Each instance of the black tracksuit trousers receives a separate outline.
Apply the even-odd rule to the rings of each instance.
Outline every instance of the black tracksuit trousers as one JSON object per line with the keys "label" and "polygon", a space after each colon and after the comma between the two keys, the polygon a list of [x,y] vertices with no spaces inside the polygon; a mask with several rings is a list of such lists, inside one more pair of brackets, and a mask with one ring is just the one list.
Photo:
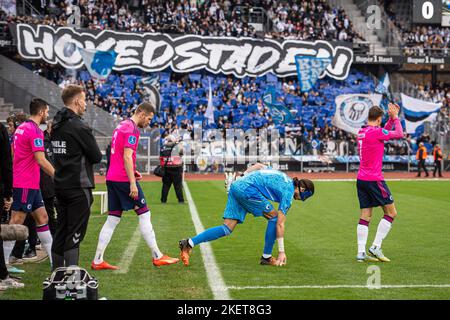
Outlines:
{"label": "black tracksuit trousers", "polygon": [[57,190],[56,195],[59,207],[57,221],[57,228],[52,247],[53,267],[55,269],[59,267],[68,267],[74,265],[78,266],[79,260],[79,247],[85,236],[89,220],[91,207],[93,200],[92,190],[84,188],[82,189],[75,189]]}

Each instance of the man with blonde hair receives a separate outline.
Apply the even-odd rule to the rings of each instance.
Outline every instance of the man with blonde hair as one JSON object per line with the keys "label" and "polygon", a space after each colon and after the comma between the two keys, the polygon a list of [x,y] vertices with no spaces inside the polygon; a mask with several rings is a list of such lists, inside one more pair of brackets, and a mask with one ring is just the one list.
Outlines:
{"label": "man with blonde hair", "polygon": [[53,149],[53,157],[55,169],[54,185],[59,206],[57,227],[52,248],[52,254],[54,258],[54,269],[59,267],[77,265],[79,260],[79,248],[86,232],[90,215],[90,209],[93,202],[92,188],[95,188],[93,165],[100,162],[103,157],[95,139],[91,128],[83,121],[82,117],[86,110],[86,98],[83,86],[69,85],[62,90],[62,99],[65,106],[55,115],[52,127],[51,141]]}

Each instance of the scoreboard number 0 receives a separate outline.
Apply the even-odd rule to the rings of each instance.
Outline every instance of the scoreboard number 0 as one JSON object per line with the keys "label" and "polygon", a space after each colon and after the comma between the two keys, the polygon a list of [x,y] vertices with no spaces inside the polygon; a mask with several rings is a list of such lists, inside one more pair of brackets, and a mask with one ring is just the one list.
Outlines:
{"label": "scoreboard number 0", "polygon": [[434,11],[434,7],[432,3],[429,1],[427,1],[423,3],[422,8],[422,14],[423,18],[427,19],[428,20],[432,18],[433,18]]}
{"label": "scoreboard number 0", "polygon": [[443,4],[442,0],[413,0],[413,23],[432,24],[441,24],[442,16],[442,8]]}

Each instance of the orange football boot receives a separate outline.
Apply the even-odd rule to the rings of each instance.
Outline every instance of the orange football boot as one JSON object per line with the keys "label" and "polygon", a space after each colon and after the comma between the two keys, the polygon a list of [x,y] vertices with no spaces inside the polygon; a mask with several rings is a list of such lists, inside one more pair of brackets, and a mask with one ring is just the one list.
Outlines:
{"label": "orange football boot", "polygon": [[169,265],[177,263],[180,260],[177,258],[173,258],[166,255],[164,255],[159,259],[153,259],[153,265],[158,267],[159,266]]}
{"label": "orange football boot", "polygon": [[105,261],[102,262],[98,264],[94,264],[96,263],[92,262],[91,267],[94,270],[117,270],[121,269],[117,266],[114,266],[109,264]]}

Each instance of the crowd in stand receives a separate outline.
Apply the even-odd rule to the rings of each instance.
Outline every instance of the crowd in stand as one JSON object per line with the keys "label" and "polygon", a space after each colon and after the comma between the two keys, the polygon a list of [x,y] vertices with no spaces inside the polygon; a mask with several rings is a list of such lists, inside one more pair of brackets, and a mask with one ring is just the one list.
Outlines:
{"label": "crowd in stand", "polygon": [[[345,81],[338,81],[327,78],[319,81],[315,89],[307,93],[301,93],[295,78],[278,79],[269,77],[239,79],[232,76],[203,74],[181,74],[166,72],[159,73],[159,81],[161,96],[161,111],[153,120],[150,126],[153,129],[159,129],[162,136],[178,129],[187,129],[193,136],[194,122],[199,121],[205,128],[220,129],[240,128],[246,130],[250,128],[280,129],[282,153],[288,148],[287,139],[293,139],[297,146],[304,145],[303,154],[323,154],[329,151],[329,142],[349,141],[349,154],[357,154],[356,143],[354,136],[332,125],[331,121],[335,111],[334,97],[341,94],[374,92],[374,84],[370,77],[353,70]],[[64,70],[53,66],[35,64],[27,66],[63,87],[72,82],[85,86],[88,102],[109,112],[118,120],[129,118],[138,104],[142,102],[144,92],[140,79],[146,75],[134,74],[117,74],[113,72],[103,84],[94,83],[87,71],[81,71],[74,75],[65,75]],[[273,121],[270,111],[262,102],[262,95],[270,84],[276,87],[279,101],[285,104],[291,111],[295,120],[285,125],[278,125]],[[437,102],[445,101],[441,112],[449,114],[450,90],[438,89],[432,91],[422,87],[420,98]],[[409,144],[414,150],[415,140],[409,135],[406,142],[395,142],[386,144],[386,153],[394,155],[407,154]],[[208,77],[211,77],[214,111],[214,123],[208,123],[205,114],[207,108],[209,83]],[[288,151],[299,155],[302,151],[298,149]]]}
{"label": "crowd in stand", "polygon": [[5,19],[9,22],[43,24],[55,26],[62,26],[67,25],[68,19],[74,12],[70,3],[78,5],[80,9],[80,27],[98,30],[113,29],[134,32],[165,32],[214,36],[253,37],[257,36],[255,29],[248,21],[248,13],[250,8],[259,6],[265,9],[271,21],[274,31],[264,35],[270,38],[309,40],[325,39],[351,42],[357,38],[362,37],[354,31],[351,22],[343,9],[330,7],[325,0],[305,0],[285,1],[263,0],[259,1],[239,0],[210,0],[206,1],[186,0],[169,1],[155,0],[127,1],[117,0],[36,0],[35,5],[40,8],[44,15],[42,19],[32,16],[9,16]]}
{"label": "crowd in stand", "polygon": [[[260,6],[264,8],[273,24],[273,31],[264,36],[271,38],[313,40],[319,39],[349,41],[361,38],[354,30],[348,17],[343,9],[330,7],[326,0],[278,1],[269,0],[251,1],[244,0],[180,1],[145,0],[137,1],[107,0],[46,0],[39,1],[46,16],[42,20],[32,17],[7,17],[8,22],[42,23],[55,26],[66,25],[68,17],[73,13],[70,3],[78,5],[81,12],[81,27],[100,30],[111,29],[135,32],[173,32],[220,36],[256,36],[255,30],[245,22],[244,13],[246,5]],[[344,140],[352,141],[353,137],[331,125],[331,118],[334,113],[334,97],[343,93],[362,93],[373,92],[373,81],[362,74],[353,73],[346,81],[321,80],[314,91],[305,94],[300,92],[295,79],[275,80],[281,101],[289,107],[295,115],[293,123],[286,126],[278,126],[283,136],[295,139],[300,143],[309,144],[313,141]],[[270,128],[277,127],[260,98],[268,82],[250,78],[238,79],[232,77],[220,76],[213,79],[215,122],[211,127],[223,129],[236,127],[243,128]],[[63,87],[69,83],[77,83],[85,86],[89,102],[109,112],[117,118],[127,118],[142,99],[142,89],[139,83],[140,75],[112,74],[104,85],[96,85],[85,70],[75,75],[66,75],[65,70],[44,64],[35,64],[32,69]],[[160,79],[163,104],[160,115],[154,118],[152,126],[168,132],[177,128],[192,129],[194,120],[206,121],[204,115],[207,105],[205,76],[196,76],[169,74]],[[429,90],[425,88],[421,91],[425,100],[443,101],[448,110],[450,92],[443,90]],[[415,32],[425,32],[426,37],[407,35],[411,41],[423,40],[433,46],[435,37],[433,29],[419,29]],[[447,31],[441,37],[444,43],[448,43]],[[318,147],[325,148],[323,143]],[[188,99],[193,96],[195,101]]]}
{"label": "crowd in stand", "polygon": [[435,56],[448,55],[450,42],[450,28],[426,26],[415,26],[412,30],[404,31],[402,35],[405,46],[404,51],[406,55],[423,56]]}
{"label": "crowd in stand", "polygon": [[326,0],[314,1],[265,1],[265,8],[274,24],[274,31],[267,36],[275,38],[307,40],[321,39],[328,40],[335,40],[352,42],[356,39],[362,39],[361,35],[356,33],[348,16],[342,8],[333,8],[328,4]]}
{"label": "crowd in stand", "polygon": [[[296,78],[278,79],[272,76],[257,78],[246,77],[241,79],[230,76],[219,76],[204,74],[180,74],[165,72],[159,73],[159,82],[162,101],[161,112],[152,120],[151,128],[159,128],[162,134],[178,129],[186,129],[192,131],[196,121],[202,122],[204,127],[221,129],[238,128],[246,130],[250,128],[277,128],[280,132],[283,142],[288,138],[294,139],[298,145],[303,144],[305,148],[304,153],[313,153],[313,148],[321,152],[325,151],[327,141],[346,141],[355,142],[352,135],[331,125],[331,120],[335,110],[334,100],[336,96],[345,93],[362,93],[373,92],[374,84],[370,77],[354,70],[345,81],[339,81],[328,79],[320,80],[315,89],[307,93],[300,92]],[[141,102],[144,91],[140,82],[142,76],[138,74],[111,74],[104,84],[94,83],[87,71],[78,72],[75,77],[66,75],[58,68],[47,66],[38,67],[35,63],[31,68],[40,71],[42,75],[56,82],[62,87],[70,83],[80,84],[86,88],[87,101],[109,112],[118,119],[128,118],[136,106]],[[286,105],[295,117],[290,124],[278,124],[272,120],[270,110],[262,103],[262,95],[270,84],[276,88],[278,100]],[[209,79],[210,75],[213,95],[214,115],[214,123],[208,123],[205,114],[208,102]],[[317,144],[312,143],[315,139]]]}
{"label": "crowd in stand", "polygon": [[[424,25],[414,25],[408,27],[398,18],[395,7],[397,0],[378,0],[383,6],[390,19],[401,32],[402,42],[404,45],[404,54],[411,56],[440,56],[444,55],[448,56],[450,41],[450,28],[438,26]],[[412,7],[412,2],[409,3]]]}
{"label": "crowd in stand", "polygon": [[416,85],[416,89],[418,90],[418,98],[427,101],[435,103],[442,103],[443,105],[441,109],[441,114],[450,117],[450,87],[446,86],[444,83],[440,83],[435,89],[429,86],[420,85]]}

